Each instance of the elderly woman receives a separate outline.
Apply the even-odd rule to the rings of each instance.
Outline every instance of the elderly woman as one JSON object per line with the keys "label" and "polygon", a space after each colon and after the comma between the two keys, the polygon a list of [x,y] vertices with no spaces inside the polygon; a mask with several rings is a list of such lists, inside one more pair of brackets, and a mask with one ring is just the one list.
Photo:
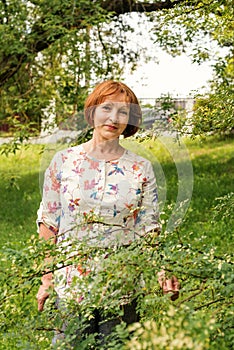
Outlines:
{"label": "elderly woman", "polygon": [[[150,161],[143,158],[122,147],[119,142],[120,136],[127,137],[134,135],[137,131],[141,122],[141,111],[137,98],[131,89],[121,82],[111,81],[104,81],[98,85],[88,97],[85,104],[85,118],[93,129],[92,139],[85,143],[59,152],[55,156],[45,174],[42,202],[38,214],[38,224],[40,237],[47,239],[53,239],[58,244],[75,239],[80,242],[102,248],[113,246],[127,246],[134,241],[159,229],[158,218],[159,217],[155,176]],[[66,299],[71,293],[71,286],[75,286],[72,279],[81,277],[82,273],[78,267],[73,265],[56,270],[53,277],[51,273],[42,276],[42,284],[38,292],[38,309],[42,312],[45,301],[48,296],[48,287],[52,286],[52,282],[60,300]],[[130,323],[137,320],[137,315],[132,305],[126,305],[124,317],[126,322]],[[164,291],[178,292],[178,283],[176,279],[165,281],[160,279],[160,283],[164,286]],[[96,320],[95,331],[107,333],[112,329],[102,331]]]}

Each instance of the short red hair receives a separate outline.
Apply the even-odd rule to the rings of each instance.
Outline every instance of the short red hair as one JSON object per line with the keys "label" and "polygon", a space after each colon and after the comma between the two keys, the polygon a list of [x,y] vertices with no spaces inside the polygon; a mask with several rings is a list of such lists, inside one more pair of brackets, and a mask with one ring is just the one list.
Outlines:
{"label": "short red hair", "polygon": [[128,123],[123,133],[125,138],[134,135],[138,130],[141,123],[142,118],[142,114],[140,106],[137,98],[132,90],[128,86],[123,83],[111,80],[107,80],[97,85],[92,92],[86,99],[84,108],[85,118],[89,125],[93,126],[93,116],[95,111],[95,107],[100,104],[104,102],[109,96],[124,94],[124,98],[126,102],[130,104],[130,108],[129,119]]}

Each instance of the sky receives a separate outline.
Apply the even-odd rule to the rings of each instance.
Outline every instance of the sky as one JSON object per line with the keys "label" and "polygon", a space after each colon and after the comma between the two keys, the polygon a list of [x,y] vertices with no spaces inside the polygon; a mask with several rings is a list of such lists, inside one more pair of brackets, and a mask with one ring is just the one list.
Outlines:
{"label": "sky", "polygon": [[162,51],[158,57],[159,63],[153,62],[145,63],[138,67],[138,68],[133,74],[125,73],[124,82],[132,88],[138,98],[156,98],[168,93],[174,97],[188,97],[194,95],[194,90],[201,92],[207,90],[208,86],[208,82],[212,77],[212,70],[211,63],[207,62],[200,65],[192,63],[190,58],[184,54],[174,58]]}

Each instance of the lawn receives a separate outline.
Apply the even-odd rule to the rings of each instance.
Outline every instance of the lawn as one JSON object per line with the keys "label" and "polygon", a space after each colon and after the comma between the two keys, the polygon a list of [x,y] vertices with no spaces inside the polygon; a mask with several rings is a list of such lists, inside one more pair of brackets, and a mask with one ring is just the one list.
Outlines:
{"label": "lawn", "polygon": [[[194,237],[194,244],[196,244],[197,239],[203,237],[207,242],[219,247],[220,252],[233,252],[234,245],[232,237],[233,233],[233,221],[224,220],[220,217],[216,218],[214,209],[219,202],[218,198],[222,197],[233,191],[234,151],[234,144],[231,139],[223,140],[211,138],[204,140],[199,140],[183,139],[179,145],[175,140],[161,139],[157,141],[152,140],[142,144],[137,147],[133,144],[126,143],[127,147],[132,150],[138,150],[138,152],[152,161],[155,169],[156,177],[158,177],[157,169],[160,175],[158,186],[162,180],[163,189],[166,193],[165,204],[163,210],[164,212],[166,206],[176,202],[179,188],[178,184],[179,176],[183,182],[181,186],[193,186],[191,193],[188,188],[184,196],[186,199],[186,193],[191,199],[187,211],[183,218],[180,228],[181,233],[186,240],[186,234],[190,242]],[[185,169],[185,174],[178,174]],[[192,163],[192,173],[189,167]],[[188,176],[188,178],[189,184],[185,183]]]}
{"label": "lawn", "polygon": [[34,145],[28,148],[24,148],[15,155],[13,154],[7,157],[1,154],[0,163],[0,175],[1,179],[0,188],[0,212],[1,218],[0,223],[1,241],[1,245],[7,242],[17,243],[26,241],[35,231],[35,225],[36,211],[40,201],[39,178],[41,151],[43,147]]}

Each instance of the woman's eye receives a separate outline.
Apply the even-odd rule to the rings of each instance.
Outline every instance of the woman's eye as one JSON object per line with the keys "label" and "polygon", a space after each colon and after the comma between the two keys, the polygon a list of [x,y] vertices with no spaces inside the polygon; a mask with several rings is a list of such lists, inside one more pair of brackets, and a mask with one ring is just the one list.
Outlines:
{"label": "woman's eye", "polygon": [[121,114],[126,115],[128,114],[127,111],[121,110],[123,111],[120,111]]}
{"label": "woman's eye", "polygon": [[110,111],[111,110],[110,106],[103,106],[102,108],[107,111]]}

